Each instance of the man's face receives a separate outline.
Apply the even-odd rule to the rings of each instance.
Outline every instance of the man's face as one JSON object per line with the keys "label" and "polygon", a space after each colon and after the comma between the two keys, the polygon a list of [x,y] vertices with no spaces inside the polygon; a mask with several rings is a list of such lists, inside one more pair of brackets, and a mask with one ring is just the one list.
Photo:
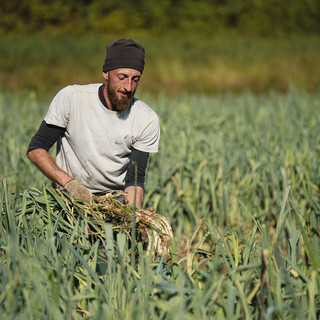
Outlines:
{"label": "man's face", "polygon": [[141,76],[141,72],[137,70],[128,68],[118,68],[120,69],[115,69],[108,72],[103,72],[103,75],[106,80],[105,98],[109,108],[116,111],[122,111],[128,108],[134,95],[139,83]]}

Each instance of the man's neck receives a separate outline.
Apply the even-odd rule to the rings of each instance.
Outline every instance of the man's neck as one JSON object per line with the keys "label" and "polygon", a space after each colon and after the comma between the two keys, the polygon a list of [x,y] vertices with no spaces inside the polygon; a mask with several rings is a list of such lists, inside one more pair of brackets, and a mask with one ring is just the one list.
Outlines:
{"label": "man's neck", "polygon": [[108,106],[105,96],[105,89],[106,85],[104,84],[100,86],[99,89],[98,93],[99,97],[99,98],[101,102],[106,108],[111,109]]}

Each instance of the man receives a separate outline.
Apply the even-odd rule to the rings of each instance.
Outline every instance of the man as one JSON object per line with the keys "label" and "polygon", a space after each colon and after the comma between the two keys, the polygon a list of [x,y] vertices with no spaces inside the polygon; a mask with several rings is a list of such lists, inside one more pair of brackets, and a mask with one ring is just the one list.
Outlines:
{"label": "man", "polygon": [[[47,178],[53,181],[55,185],[68,191],[73,198],[91,202],[92,194],[101,195],[114,190],[125,191],[125,203],[132,205],[135,198],[137,207],[142,207],[143,203],[145,174],[149,153],[157,152],[160,138],[160,126],[158,117],[152,109],[134,96],[144,69],[145,52],[143,47],[134,40],[121,39],[108,45],[106,58],[102,74],[105,80],[106,84],[73,85],[63,88],[53,99],[46,115],[37,132],[31,140],[27,153],[29,158]],[[56,163],[47,151],[57,142]]]}

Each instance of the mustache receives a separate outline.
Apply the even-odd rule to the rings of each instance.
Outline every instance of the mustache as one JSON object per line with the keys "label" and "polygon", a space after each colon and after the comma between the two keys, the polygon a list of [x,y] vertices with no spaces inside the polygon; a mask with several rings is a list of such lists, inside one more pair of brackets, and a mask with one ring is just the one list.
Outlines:
{"label": "mustache", "polygon": [[129,98],[132,98],[133,94],[133,91],[127,91],[119,90],[119,92],[125,95]]}
{"label": "mustache", "polygon": [[119,90],[117,91],[127,96],[125,97],[123,97],[123,99],[127,99],[129,100],[133,98],[136,92],[136,90],[126,91],[128,90]]}

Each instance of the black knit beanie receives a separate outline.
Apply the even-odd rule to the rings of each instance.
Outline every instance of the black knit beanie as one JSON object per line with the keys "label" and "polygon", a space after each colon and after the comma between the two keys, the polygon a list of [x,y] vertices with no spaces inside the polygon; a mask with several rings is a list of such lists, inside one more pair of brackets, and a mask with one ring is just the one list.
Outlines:
{"label": "black knit beanie", "polygon": [[130,68],[138,70],[142,73],[144,68],[145,63],[144,61],[145,55],[145,51],[143,47],[137,42],[131,39],[127,40],[125,39],[121,39],[109,44],[106,48],[107,52],[105,62],[103,66],[103,71],[107,71],[119,68]]}

